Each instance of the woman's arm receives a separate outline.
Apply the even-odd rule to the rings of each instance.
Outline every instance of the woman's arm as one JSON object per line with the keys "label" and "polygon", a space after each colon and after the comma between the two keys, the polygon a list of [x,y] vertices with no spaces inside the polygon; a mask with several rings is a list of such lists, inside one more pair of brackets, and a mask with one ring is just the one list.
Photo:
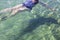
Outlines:
{"label": "woman's arm", "polygon": [[51,10],[52,11],[57,11],[55,10],[57,9],[53,8],[47,4],[40,1],[39,3],[43,6]]}

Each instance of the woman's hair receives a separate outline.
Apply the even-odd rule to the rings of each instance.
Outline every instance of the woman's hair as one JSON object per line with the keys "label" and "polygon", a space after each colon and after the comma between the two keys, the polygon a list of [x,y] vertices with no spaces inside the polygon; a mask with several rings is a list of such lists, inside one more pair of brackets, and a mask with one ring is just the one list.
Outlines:
{"label": "woman's hair", "polygon": [[34,0],[37,1],[39,0]]}
{"label": "woman's hair", "polygon": [[38,0],[34,0],[36,1],[35,5],[36,4],[40,1]]}

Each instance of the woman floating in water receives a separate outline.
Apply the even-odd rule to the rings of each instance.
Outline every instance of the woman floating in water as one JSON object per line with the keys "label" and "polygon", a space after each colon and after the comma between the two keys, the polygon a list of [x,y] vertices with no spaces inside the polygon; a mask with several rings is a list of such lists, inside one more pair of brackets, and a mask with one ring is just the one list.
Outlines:
{"label": "woman floating in water", "polygon": [[52,10],[55,10],[49,7],[48,6],[48,5],[41,2],[38,1],[40,0],[27,0],[23,3],[18,5],[11,8],[7,8],[3,10],[0,11],[1,12],[13,11],[12,12],[10,16],[14,15],[19,11],[28,10],[32,10],[32,9],[35,5],[39,3],[48,8]]}

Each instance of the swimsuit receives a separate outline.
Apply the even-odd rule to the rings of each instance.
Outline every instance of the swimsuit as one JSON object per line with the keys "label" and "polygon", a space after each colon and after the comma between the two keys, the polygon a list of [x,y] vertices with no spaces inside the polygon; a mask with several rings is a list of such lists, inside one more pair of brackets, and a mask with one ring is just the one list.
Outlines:
{"label": "swimsuit", "polygon": [[28,7],[26,8],[32,9],[37,3],[38,2],[33,3],[32,0],[25,0],[27,1],[23,3],[23,6]]}

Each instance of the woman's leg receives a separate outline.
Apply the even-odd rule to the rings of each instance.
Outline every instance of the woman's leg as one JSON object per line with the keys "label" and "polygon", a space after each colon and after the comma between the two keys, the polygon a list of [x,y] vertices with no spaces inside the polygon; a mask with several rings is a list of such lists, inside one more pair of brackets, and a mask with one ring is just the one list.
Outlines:
{"label": "woman's leg", "polygon": [[8,12],[12,11],[12,8],[5,8],[7,9],[0,10],[0,13],[5,12],[7,12],[10,11]]}
{"label": "woman's leg", "polygon": [[23,11],[29,9],[25,7],[21,4],[20,5],[14,6],[15,7],[5,9],[0,11],[1,12],[5,12],[12,11],[12,13],[10,15],[2,17],[1,19],[6,19],[4,18],[9,17],[14,15],[19,11]]}
{"label": "woman's leg", "polygon": [[10,15],[11,16],[15,15],[17,12],[25,11],[29,9],[23,6],[21,8],[21,5],[18,9],[18,6],[15,10],[14,9]]}
{"label": "woman's leg", "polygon": [[22,7],[22,4],[20,4],[11,8],[7,8],[2,10],[0,10],[0,13],[4,12],[8,12],[9,10],[9,12],[13,10],[15,10],[20,7]]}

